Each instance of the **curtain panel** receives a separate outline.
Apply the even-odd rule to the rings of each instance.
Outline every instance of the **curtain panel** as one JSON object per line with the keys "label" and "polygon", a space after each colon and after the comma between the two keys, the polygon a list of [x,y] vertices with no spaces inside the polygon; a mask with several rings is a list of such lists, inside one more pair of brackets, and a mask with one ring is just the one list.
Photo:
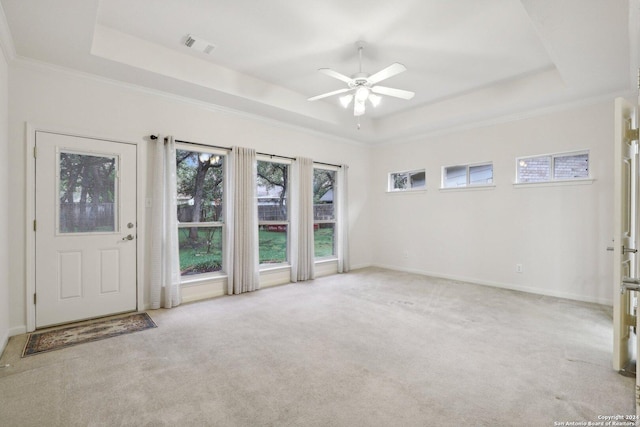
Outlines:
{"label": "curtain panel", "polygon": [[227,191],[228,196],[227,201],[226,246],[225,255],[228,278],[227,294],[237,294],[253,291],[259,289],[258,226],[258,218],[256,192],[257,172],[256,152],[252,149],[237,147],[233,147],[230,154]]}
{"label": "curtain panel", "polygon": [[153,169],[154,167],[151,219],[151,244],[150,305],[152,309],[173,307],[181,304],[178,236],[176,178],[176,161],[175,144],[172,137],[162,138],[155,140]]}
{"label": "curtain panel", "polygon": [[338,269],[338,273],[344,273],[350,271],[349,248],[349,238],[348,191],[348,166],[343,164],[339,169],[337,177],[338,195],[338,209],[337,220],[338,220],[336,236],[337,243]]}
{"label": "curtain panel", "polygon": [[293,180],[295,184],[292,189],[292,196],[291,243],[291,282],[310,280],[314,278],[315,257],[314,238],[313,183],[313,160],[306,158],[296,158],[293,169]]}

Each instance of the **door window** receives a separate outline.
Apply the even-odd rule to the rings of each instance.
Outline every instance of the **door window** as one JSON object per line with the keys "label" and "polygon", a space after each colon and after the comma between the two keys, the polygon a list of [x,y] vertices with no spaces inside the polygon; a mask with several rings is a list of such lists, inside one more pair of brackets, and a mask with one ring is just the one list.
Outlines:
{"label": "door window", "polygon": [[59,184],[58,215],[59,233],[115,232],[116,228],[115,218],[116,182],[116,170],[117,164],[116,157],[92,155],[61,151],[59,155]]}

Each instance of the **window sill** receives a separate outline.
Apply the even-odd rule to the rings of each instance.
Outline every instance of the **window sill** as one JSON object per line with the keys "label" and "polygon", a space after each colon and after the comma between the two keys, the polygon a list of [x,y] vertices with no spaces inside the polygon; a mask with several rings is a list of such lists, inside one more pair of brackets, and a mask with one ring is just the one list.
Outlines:
{"label": "window sill", "polygon": [[455,187],[439,188],[439,191],[444,192],[452,192],[475,191],[482,191],[493,190],[497,187],[494,183],[489,185],[474,185],[459,187]]}
{"label": "window sill", "polygon": [[186,276],[189,278],[181,278],[180,285],[182,286],[199,285],[205,282],[218,281],[227,279],[227,274],[222,272],[217,273],[205,274],[200,275]]}
{"label": "window sill", "polygon": [[338,258],[334,256],[329,257],[317,258],[314,261],[316,265],[324,264],[329,263],[337,262],[338,260]]}
{"label": "window sill", "polygon": [[427,191],[427,189],[426,188],[423,188],[419,189],[399,190],[394,191],[388,190],[385,192],[388,194],[402,194],[419,193],[423,193]]}
{"label": "window sill", "polygon": [[550,181],[530,183],[513,183],[513,188],[520,188],[543,187],[563,186],[580,185],[590,185],[596,180],[593,178],[588,178],[584,179],[564,180]]}
{"label": "window sill", "polygon": [[280,264],[265,264],[260,266],[259,268],[259,272],[262,273],[267,272],[265,273],[276,272],[290,269],[292,265],[288,264],[282,263]]}

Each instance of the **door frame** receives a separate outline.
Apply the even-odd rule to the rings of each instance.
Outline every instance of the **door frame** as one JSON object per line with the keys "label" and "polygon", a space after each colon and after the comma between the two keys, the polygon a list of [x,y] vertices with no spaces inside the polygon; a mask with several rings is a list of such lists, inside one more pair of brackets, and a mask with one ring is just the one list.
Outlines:
{"label": "door frame", "polygon": [[145,227],[146,199],[146,174],[147,146],[145,140],[133,141],[118,137],[103,135],[88,135],[86,131],[71,130],[59,127],[40,126],[25,122],[26,145],[25,166],[26,175],[25,180],[26,184],[25,247],[25,296],[27,332],[33,332],[36,328],[36,311],[33,296],[36,290],[35,273],[36,233],[33,228],[33,222],[35,218],[35,184],[36,160],[33,155],[36,144],[36,132],[43,132],[122,143],[136,146],[136,219],[137,223],[136,268],[136,311],[143,311],[145,307],[144,303],[145,273],[144,247],[146,243]]}

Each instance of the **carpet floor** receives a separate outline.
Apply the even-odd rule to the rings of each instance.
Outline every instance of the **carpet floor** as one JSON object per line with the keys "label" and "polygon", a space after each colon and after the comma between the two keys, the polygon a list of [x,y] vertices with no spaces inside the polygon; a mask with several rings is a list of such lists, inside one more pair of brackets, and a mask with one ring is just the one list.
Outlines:
{"label": "carpet floor", "polygon": [[599,416],[634,414],[634,379],[621,376],[611,369],[612,326],[609,307],[379,269],[369,268],[345,274],[184,305],[174,309],[149,311],[158,327],[141,333],[126,335],[20,359],[27,335],[12,337],[0,361],[0,383],[0,426],[514,426],[553,426],[555,422],[596,422]]}

